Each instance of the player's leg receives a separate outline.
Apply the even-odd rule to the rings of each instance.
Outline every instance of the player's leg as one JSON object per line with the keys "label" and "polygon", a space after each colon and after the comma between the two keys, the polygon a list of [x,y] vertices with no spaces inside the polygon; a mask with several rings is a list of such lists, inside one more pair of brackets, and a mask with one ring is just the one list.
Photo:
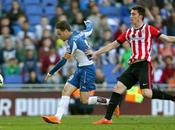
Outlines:
{"label": "player's leg", "polygon": [[132,73],[133,69],[134,68],[130,67],[119,77],[119,82],[118,80],[117,84],[114,88],[112,95],[110,99],[109,104],[107,107],[107,109],[105,117],[98,121],[94,122],[94,124],[112,124],[112,121],[111,121],[113,113],[115,109],[119,104],[120,103],[122,98],[122,94],[124,93],[126,89],[130,89],[131,87],[132,86],[137,83],[137,79],[135,77]]}
{"label": "player's leg", "polygon": [[138,78],[139,76],[140,86],[142,91],[142,95],[145,97],[153,99],[169,100],[175,101],[175,96],[173,96],[159,90],[153,89],[152,90],[152,86],[151,73],[152,73],[151,70],[152,72],[151,68],[151,64],[147,62],[144,62],[142,65],[142,67],[140,67],[140,72]]}
{"label": "player's leg", "polygon": [[88,65],[90,66],[82,67],[81,69],[80,84],[80,93],[81,91],[80,101],[85,104],[95,104],[108,105],[109,103],[109,99],[103,97],[95,96],[91,96],[89,95],[89,91],[95,90],[96,88],[95,84],[96,74],[95,66],[93,65]]}
{"label": "player's leg", "polygon": [[80,93],[80,99],[81,103],[91,105],[108,105],[109,103],[109,99],[104,97],[96,96],[91,96],[90,97],[89,92],[85,91],[81,92]]}
{"label": "player's leg", "polygon": [[168,100],[175,101],[175,96],[168,94],[159,90],[153,89],[142,89],[142,94],[143,96],[148,98],[155,99]]}
{"label": "player's leg", "polygon": [[70,95],[78,88],[74,86],[68,82],[67,82],[64,87],[62,91],[62,96],[59,103],[56,114],[54,115],[57,117],[61,120],[63,115],[68,108],[69,105]]}
{"label": "player's leg", "polygon": [[43,118],[46,122],[50,123],[57,124],[61,123],[61,120],[64,114],[68,109],[70,97],[70,95],[78,88],[76,87],[71,84],[67,82],[64,87],[62,91],[62,95],[59,103],[58,106],[56,114],[53,116],[43,116]]}
{"label": "player's leg", "polygon": [[107,109],[105,117],[93,123],[96,124],[112,124],[112,120],[111,120],[113,113],[118,105],[119,105],[120,101],[122,97],[122,93],[126,90],[126,86],[121,82],[119,80],[116,86],[115,86],[111,97],[109,102],[109,106],[108,104]]}
{"label": "player's leg", "polygon": [[65,112],[68,108],[70,97],[70,96],[77,88],[78,86],[79,88],[79,69],[77,69],[74,74],[75,75],[73,75],[69,78],[62,91],[62,96],[58,105],[57,111],[55,115],[53,116],[43,116],[43,118],[46,122],[50,123],[54,123],[57,124],[61,123],[62,116],[63,116]]}

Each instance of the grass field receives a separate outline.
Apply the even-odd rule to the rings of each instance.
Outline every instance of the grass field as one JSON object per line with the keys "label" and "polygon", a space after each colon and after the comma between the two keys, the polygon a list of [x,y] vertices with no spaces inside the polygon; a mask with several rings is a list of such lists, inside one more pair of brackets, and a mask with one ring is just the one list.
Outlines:
{"label": "grass field", "polygon": [[101,118],[103,116],[65,116],[61,124],[48,124],[43,121],[40,117],[0,117],[0,130],[175,130],[175,117],[167,117],[159,116],[155,117],[147,116],[122,116],[118,118],[113,117],[113,124],[111,125],[93,125],[91,122],[95,121]]}

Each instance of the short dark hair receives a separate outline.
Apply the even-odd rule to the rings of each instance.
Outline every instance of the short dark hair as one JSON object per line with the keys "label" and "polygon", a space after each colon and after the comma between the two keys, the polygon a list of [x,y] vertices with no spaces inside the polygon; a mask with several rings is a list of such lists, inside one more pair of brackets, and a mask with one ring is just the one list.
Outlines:
{"label": "short dark hair", "polygon": [[132,6],[131,10],[137,10],[140,16],[141,14],[143,16],[142,21],[144,19],[145,15],[145,8],[139,5],[137,5],[133,7]]}
{"label": "short dark hair", "polygon": [[71,31],[71,29],[70,24],[66,21],[60,21],[56,23],[56,29],[60,29],[62,31],[66,30]]}

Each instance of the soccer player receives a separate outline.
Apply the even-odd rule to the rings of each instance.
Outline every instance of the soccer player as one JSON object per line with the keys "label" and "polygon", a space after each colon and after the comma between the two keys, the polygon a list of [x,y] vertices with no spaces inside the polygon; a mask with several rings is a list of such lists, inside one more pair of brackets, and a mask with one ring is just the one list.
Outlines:
{"label": "soccer player", "polygon": [[93,123],[96,124],[112,124],[112,115],[117,105],[119,104],[121,96],[126,90],[127,89],[129,89],[138,82],[139,82],[141,90],[143,96],[147,98],[156,99],[168,100],[175,101],[175,96],[170,95],[155,89],[152,89],[151,72],[151,58],[152,38],[156,37],[157,38],[165,42],[171,43],[175,42],[175,37],[173,36],[169,36],[162,34],[161,33],[158,29],[150,25],[142,23],[145,15],[145,9],[140,6],[136,6],[131,9],[130,16],[132,27],[128,29],[127,30],[127,31],[120,35],[118,39],[109,44],[94,52],[91,50],[87,50],[86,53],[87,55],[91,55],[91,58],[96,58],[101,54],[109,51],[116,48],[117,47],[121,44],[127,41],[130,43],[132,53],[129,62],[130,65],[128,69],[120,76],[118,81],[113,90],[112,96],[111,96],[109,104],[107,107],[107,109],[105,117]]}
{"label": "soccer player", "polygon": [[62,96],[58,106],[56,114],[53,116],[43,116],[43,118],[46,122],[58,124],[61,123],[62,116],[63,116],[65,111],[68,107],[70,98],[70,96],[73,92],[79,88],[80,90],[80,101],[84,104],[97,104],[108,105],[109,101],[110,100],[102,97],[94,96],[89,96],[89,92],[87,91],[95,90],[95,86],[96,72],[95,66],[93,60],[89,59],[89,57],[84,53],[86,49],[90,49],[90,47],[86,39],[92,32],[93,30],[93,25],[91,21],[87,20],[86,22],[85,20],[86,30],[82,31],[76,31],[72,32],[71,29],[70,25],[65,21],[58,22],[56,25],[57,33],[58,37],[66,42],[67,51],[64,56],[53,68],[46,76],[45,79],[46,80],[51,76],[64,65],[69,58],[73,55],[78,64],[75,73],[69,78],[62,91]]}

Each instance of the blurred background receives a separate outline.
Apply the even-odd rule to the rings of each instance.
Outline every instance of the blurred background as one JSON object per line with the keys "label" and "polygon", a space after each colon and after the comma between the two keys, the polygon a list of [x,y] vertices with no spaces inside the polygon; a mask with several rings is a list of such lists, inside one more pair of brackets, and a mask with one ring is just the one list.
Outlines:
{"label": "blurred background", "polygon": [[[151,2],[148,0],[0,0],[0,72],[4,78],[4,85],[0,90],[0,115],[33,115],[54,114],[58,103],[62,88],[67,79],[74,71],[76,67],[76,62],[72,59],[58,72],[46,82],[42,80],[47,73],[60,59],[62,57],[66,50],[64,43],[61,39],[57,39],[55,33],[55,25],[57,21],[66,20],[71,24],[73,30],[82,30],[85,28],[83,20],[90,19],[95,25],[93,33],[88,40],[93,50],[96,50],[105,45],[118,38],[118,36],[130,27],[130,8],[137,4],[144,6],[146,9],[146,16],[144,22],[153,25],[161,31],[162,33],[175,36],[175,0],[152,0]],[[96,61],[96,73],[97,77],[96,82],[98,95],[110,97],[111,92],[114,85],[117,81],[117,77],[128,67],[127,61],[131,53],[127,42],[123,46],[102,55]],[[175,45],[172,43],[164,43],[156,39],[153,40],[152,57],[153,57],[152,66],[153,73],[152,75],[153,87],[172,93],[175,93]],[[145,99],[141,104],[124,101],[121,106],[121,110],[122,114],[167,115],[175,115],[175,107],[172,102],[156,100],[152,100],[152,101]],[[73,96],[71,102],[70,109],[67,113],[74,114],[104,114],[106,107],[104,106],[82,106],[79,102],[78,97]]]}

